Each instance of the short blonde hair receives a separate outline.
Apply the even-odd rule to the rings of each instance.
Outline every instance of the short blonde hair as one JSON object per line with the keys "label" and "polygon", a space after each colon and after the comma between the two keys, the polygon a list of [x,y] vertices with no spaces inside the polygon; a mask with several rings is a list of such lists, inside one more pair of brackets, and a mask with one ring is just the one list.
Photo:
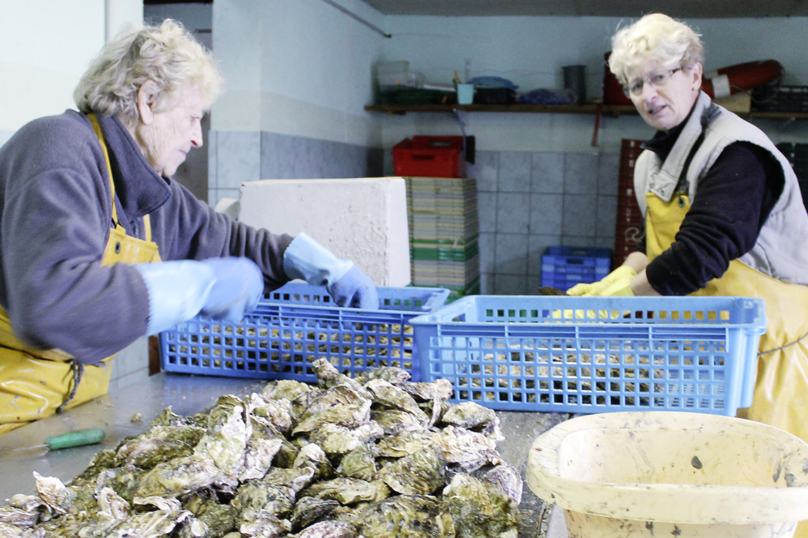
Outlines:
{"label": "short blonde hair", "polygon": [[609,60],[609,66],[611,71],[624,86],[628,84],[627,73],[640,67],[649,61],[654,61],[663,66],[677,65],[684,68],[691,66],[698,62],[703,63],[704,50],[699,35],[686,25],[663,14],[656,13],[644,16],[632,25],[618,30],[612,39],[612,50]]}
{"label": "short blonde hair", "polygon": [[206,99],[206,108],[209,108],[221,90],[222,78],[217,69],[211,53],[198,43],[188,31],[178,23],[167,18],[158,26],[148,26],[124,32],[104,47],[98,57],[93,60],[74,91],[74,99],[79,110],[86,113],[94,112],[104,116],[118,115],[128,127],[135,127],[139,119],[137,106],[138,90],[146,81],[151,80],[157,84],[159,91],[155,105],[156,110],[165,110],[175,104],[176,96],[186,83],[193,83],[201,90]]}

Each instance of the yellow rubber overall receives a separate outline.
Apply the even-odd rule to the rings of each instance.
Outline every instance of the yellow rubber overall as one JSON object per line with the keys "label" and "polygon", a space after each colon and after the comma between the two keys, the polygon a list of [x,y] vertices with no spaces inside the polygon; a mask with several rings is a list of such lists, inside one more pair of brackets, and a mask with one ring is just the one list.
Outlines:
{"label": "yellow rubber overall", "polygon": [[[760,340],[753,404],[748,408],[738,410],[737,416],[769,424],[791,433],[808,442],[808,286],[784,283],[760,272],[737,260],[733,260],[723,276],[708,283],[706,287],[692,294],[711,296],[743,296],[763,299],[766,305],[767,331]],[[691,206],[688,197],[683,195],[674,196],[668,204],[652,193],[647,193],[646,198],[648,205],[646,216],[646,249],[649,262],[670,247],[685,215]],[[795,538],[808,538],[808,522],[802,522],[797,527]]]}
{"label": "yellow rubber overall", "polygon": [[[15,336],[7,313],[0,307],[0,434],[53,414],[68,397],[73,387],[74,379],[71,356],[59,350],[36,350],[26,345]],[[115,204],[115,190],[108,153],[101,129],[94,115],[90,114],[90,119],[104,155],[112,193],[112,216],[115,227],[111,229],[102,259],[102,265],[113,265],[120,262],[134,264],[160,261],[157,244],[151,241],[151,230],[149,216],[144,217],[145,241],[128,235],[124,228],[119,224]],[[85,366],[80,382],[73,397],[64,408],[70,408],[107,393],[114,355],[92,365]]]}

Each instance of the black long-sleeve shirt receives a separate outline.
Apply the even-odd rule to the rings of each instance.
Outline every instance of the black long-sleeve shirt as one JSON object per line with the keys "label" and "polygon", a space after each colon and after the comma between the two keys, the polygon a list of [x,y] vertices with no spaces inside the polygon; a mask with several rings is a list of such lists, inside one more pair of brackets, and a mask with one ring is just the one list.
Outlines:
{"label": "black long-sleeve shirt", "polygon": [[[742,256],[753,248],[762,227],[783,190],[785,182],[780,164],[772,154],[763,148],[747,142],[736,142],[727,146],[707,173],[700,181],[690,209],[684,219],[671,247],[656,258],[647,266],[646,273],[650,284],[659,294],[676,296],[686,295],[704,287],[710,280],[722,276],[729,266],[729,262]],[[655,152],[664,162],[677,140],[686,121],[668,132],[659,132],[642,147]],[[645,253],[644,240],[637,249]]]}

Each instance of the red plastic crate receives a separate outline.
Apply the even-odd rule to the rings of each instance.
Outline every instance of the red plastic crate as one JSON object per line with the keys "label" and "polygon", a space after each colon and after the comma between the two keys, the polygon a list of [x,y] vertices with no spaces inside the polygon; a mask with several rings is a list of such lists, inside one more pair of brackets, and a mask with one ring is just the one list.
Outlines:
{"label": "red plastic crate", "polygon": [[415,136],[411,139],[405,139],[393,147],[393,161],[395,175],[413,177],[437,177],[460,178],[465,177],[466,173],[463,151],[463,136]]}

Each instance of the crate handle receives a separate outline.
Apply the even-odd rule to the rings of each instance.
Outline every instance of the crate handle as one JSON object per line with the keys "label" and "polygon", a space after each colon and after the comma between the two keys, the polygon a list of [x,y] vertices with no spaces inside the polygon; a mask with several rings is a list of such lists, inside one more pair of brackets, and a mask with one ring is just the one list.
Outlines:
{"label": "crate handle", "polygon": [[417,161],[430,161],[435,159],[435,155],[425,154],[421,155],[417,154],[412,154],[410,159]]}

